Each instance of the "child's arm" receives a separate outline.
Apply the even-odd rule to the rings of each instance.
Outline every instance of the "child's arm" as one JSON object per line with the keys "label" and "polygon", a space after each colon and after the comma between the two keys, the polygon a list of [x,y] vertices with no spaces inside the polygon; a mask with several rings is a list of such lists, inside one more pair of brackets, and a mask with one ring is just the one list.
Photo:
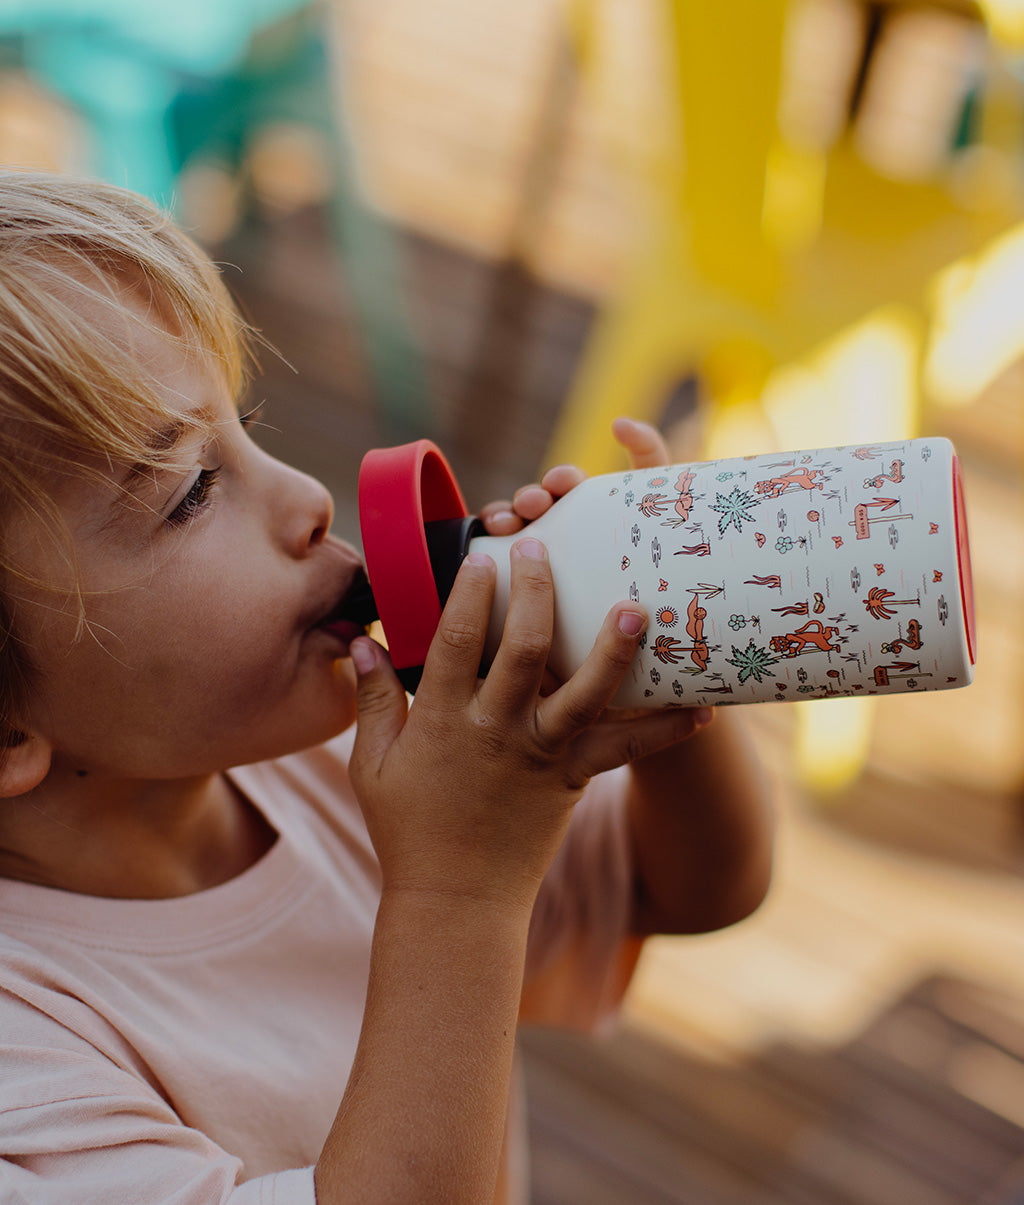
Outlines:
{"label": "child's arm", "polygon": [[636,760],[630,765],[629,812],[636,875],[634,929],[638,935],[703,932],[731,925],[751,914],[763,900],[771,879],[773,828],[770,795],[765,775],[738,718],[725,710],[690,742]]}
{"label": "child's arm", "polygon": [[447,605],[412,709],[381,650],[365,640],[352,645],[359,678],[359,728],[350,770],[382,868],[383,881],[363,1027],[350,1081],[315,1173],[319,1205],[335,1202],[486,1202],[493,1193],[501,1148],[528,927],[536,893],[589,776],[678,741],[694,729],[692,713],[667,711],[638,723],[595,724],[635,653],[644,616],[627,603],[613,609],[585,666],[551,696],[539,694],[553,623],[553,591],[546,556],[526,557],[521,543],[512,554],[512,598],[503,643],[485,681],[476,680],[496,576],[488,559],[468,558]]}

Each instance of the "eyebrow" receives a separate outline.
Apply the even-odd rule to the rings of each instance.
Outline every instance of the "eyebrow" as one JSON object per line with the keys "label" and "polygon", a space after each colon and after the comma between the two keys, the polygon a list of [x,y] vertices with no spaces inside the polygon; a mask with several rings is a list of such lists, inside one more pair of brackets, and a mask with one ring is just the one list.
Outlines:
{"label": "eyebrow", "polygon": [[[152,452],[157,460],[169,459],[169,455],[181,442],[187,433],[203,426],[212,428],[217,423],[217,417],[213,408],[208,405],[203,405],[190,412],[190,422],[182,418],[176,418],[154,431],[146,441],[146,445]],[[119,490],[128,492],[135,483],[149,474],[154,466],[150,461],[139,460],[128,466],[115,482]]]}

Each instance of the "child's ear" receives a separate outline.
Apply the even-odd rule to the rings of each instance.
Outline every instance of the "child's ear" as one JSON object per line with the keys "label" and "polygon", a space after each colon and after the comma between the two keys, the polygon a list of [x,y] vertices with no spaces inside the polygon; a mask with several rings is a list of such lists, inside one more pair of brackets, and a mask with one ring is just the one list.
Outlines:
{"label": "child's ear", "polygon": [[53,748],[45,738],[29,731],[18,734],[20,739],[0,752],[0,799],[22,795],[38,786],[49,773]]}

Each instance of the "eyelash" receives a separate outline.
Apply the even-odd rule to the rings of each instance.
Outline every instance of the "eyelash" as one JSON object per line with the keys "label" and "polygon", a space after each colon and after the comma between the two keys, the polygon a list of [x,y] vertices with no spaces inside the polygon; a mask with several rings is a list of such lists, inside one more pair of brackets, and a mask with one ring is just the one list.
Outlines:
{"label": "eyelash", "polygon": [[261,402],[246,412],[239,414],[239,421],[243,428],[247,429],[261,424],[262,416],[265,404]]}
{"label": "eyelash", "polygon": [[219,465],[217,468],[201,470],[188,492],[171,513],[166,516],[165,522],[172,526],[183,526],[196,517],[204,508],[216,483],[220,470]]}

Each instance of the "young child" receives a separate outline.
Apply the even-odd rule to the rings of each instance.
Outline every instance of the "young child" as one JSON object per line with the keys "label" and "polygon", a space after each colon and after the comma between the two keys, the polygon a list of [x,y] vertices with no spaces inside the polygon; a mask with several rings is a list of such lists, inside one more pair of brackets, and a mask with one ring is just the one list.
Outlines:
{"label": "young child", "polygon": [[[517,1020],[591,1028],[615,1012],[645,934],[702,931],[739,921],[766,893],[772,840],[762,776],[727,719],[685,709],[634,716],[603,711],[634,653],[647,617],[629,602],[613,608],[586,664],[553,693],[541,688],[552,625],[552,583],[544,549],[526,533],[512,551],[513,594],[503,641],[489,676],[477,678],[495,572],[490,560],[469,557],[459,574],[411,708],[383,650],[338,614],[361,566],[357,551],[331,534],[332,502],[320,484],[268,456],[251,440],[238,407],[248,337],[211,263],[149,203],[114,187],[62,177],[0,173],[0,1201],[36,1205],[287,1205],[524,1200],[522,1141],[512,1080]],[[567,468],[487,511],[492,532],[516,531],[580,478]],[[665,451],[651,428],[621,421],[617,432],[638,465],[664,463]]]}

